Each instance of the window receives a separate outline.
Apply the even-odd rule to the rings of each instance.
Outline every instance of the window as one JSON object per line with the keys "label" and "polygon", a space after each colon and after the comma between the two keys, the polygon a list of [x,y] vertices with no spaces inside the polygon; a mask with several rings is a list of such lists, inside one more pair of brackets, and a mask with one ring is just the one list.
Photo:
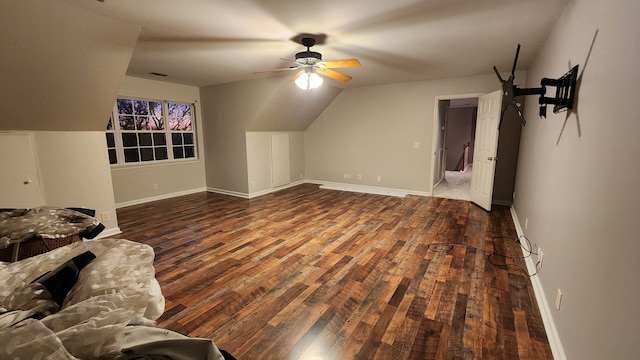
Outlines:
{"label": "window", "polygon": [[107,145],[110,164],[114,165],[136,163],[191,159],[196,158],[197,155],[193,125],[193,104],[166,101],[123,98],[117,98],[113,113],[107,125],[106,132]]}

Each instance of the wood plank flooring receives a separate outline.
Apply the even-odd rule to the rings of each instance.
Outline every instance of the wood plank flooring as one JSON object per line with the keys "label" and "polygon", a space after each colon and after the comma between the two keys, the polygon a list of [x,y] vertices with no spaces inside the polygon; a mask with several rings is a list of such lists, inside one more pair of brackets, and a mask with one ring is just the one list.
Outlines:
{"label": "wood plank flooring", "polygon": [[[305,184],[250,200],[205,192],[119,209],[117,213],[123,238],[151,245],[156,251],[156,275],[166,298],[166,310],[157,325],[192,336],[209,338],[239,359],[529,359],[553,359],[524,263],[508,207],[487,212],[466,201],[414,196],[401,198],[318,189],[317,185]],[[516,259],[500,257],[491,252],[512,256]]]}

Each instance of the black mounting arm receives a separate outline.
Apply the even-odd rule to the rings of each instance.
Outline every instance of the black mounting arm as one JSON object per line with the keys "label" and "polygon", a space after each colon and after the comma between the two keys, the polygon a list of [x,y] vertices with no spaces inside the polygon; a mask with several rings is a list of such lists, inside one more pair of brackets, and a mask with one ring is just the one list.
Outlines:
{"label": "black mounting arm", "polygon": [[[515,97],[523,95],[539,95],[538,102],[540,106],[539,115],[546,118],[546,109],[547,105],[554,105],[553,111],[556,113],[572,109],[575,95],[578,72],[578,65],[574,66],[571,70],[558,79],[544,78],[541,81],[541,87],[535,88],[519,88],[513,84],[515,76],[515,70],[520,48],[520,44],[518,44],[511,74],[506,80],[502,78],[497,68],[494,65],[493,69],[501,83],[503,88],[502,113],[500,124],[506,110],[510,105],[515,108],[524,126],[526,123]],[[554,97],[545,97],[547,86],[551,86],[556,88],[556,93]]]}
{"label": "black mounting arm", "polygon": [[[514,85],[513,90],[514,96],[527,95],[540,95],[538,102],[540,106],[539,116],[546,117],[546,105],[554,105],[553,112],[556,113],[572,109],[573,105],[578,71],[578,65],[576,65],[567,73],[558,79],[544,78],[541,81],[541,87],[537,88],[527,88],[521,89]],[[551,86],[556,88],[556,93],[554,97],[546,97],[546,86]]]}

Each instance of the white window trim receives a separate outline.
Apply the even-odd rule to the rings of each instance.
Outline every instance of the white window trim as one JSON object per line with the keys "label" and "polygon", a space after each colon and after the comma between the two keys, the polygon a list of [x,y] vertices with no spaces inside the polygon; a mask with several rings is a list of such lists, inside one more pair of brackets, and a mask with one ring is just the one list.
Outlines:
{"label": "white window trim", "polygon": [[[105,130],[105,134],[109,132],[113,133],[116,147],[117,163],[109,165],[114,168],[138,167],[199,161],[199,147],[197,134],[195,104],[183,101],[163,100],[139,97],[121,96],[117,96],[116,100],[113,105],[111,117],[112,121],[112,130]],[[162,103],[162,107],[164,126],[164,130],[159,131],[155,130],[120,130],[120,124],[117,103],[117,99],[138,100],[142,100],[150,102],[158,102]],[[164,133],[166,142],[167,159],[131,162],[125,162],[124,148],[122,138],[122,133]],[[191,109],[191,131],[173,131],[169,129],[168,108],[169,103],[189,105]],[[173,133],[191,133],[193,137],[194,157],[174,158],[173,148],[174,146],[172,136]]]}

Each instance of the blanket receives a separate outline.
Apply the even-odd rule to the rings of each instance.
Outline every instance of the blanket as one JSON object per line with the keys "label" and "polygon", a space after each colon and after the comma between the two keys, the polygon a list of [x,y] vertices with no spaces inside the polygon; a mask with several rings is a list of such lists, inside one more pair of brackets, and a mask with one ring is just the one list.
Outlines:
{"label": "blanket", "polygon": [[15,209],[0,212],[0,248],[7,248],[10,244],[22,242],[36,236],[50,239],[66,237],[79,234],[91,234],[93,230],[101,225],[97,219],[75,210],[44,206],[31,209]]}
{"label": "blanket", "polygon": [[[155,327],[155,321],[164,312],[164,300],[153,267],[154,254],[152,247],[122,239],[101,239],[75,243],[26,259],[12,263],[0,262],[0,326],[0,358],[23,359],[107,359],[145,358],[139,354],[158,356],[174,359],[199,358],[217,360],[224,357],[210,339],[192,339],[177,333]],[[53,295],[50,286],[46,282],[67,267],[72,268],[64,278],[72,283],[64,294]],[[185,355],[196,350],[198,356]]]}

